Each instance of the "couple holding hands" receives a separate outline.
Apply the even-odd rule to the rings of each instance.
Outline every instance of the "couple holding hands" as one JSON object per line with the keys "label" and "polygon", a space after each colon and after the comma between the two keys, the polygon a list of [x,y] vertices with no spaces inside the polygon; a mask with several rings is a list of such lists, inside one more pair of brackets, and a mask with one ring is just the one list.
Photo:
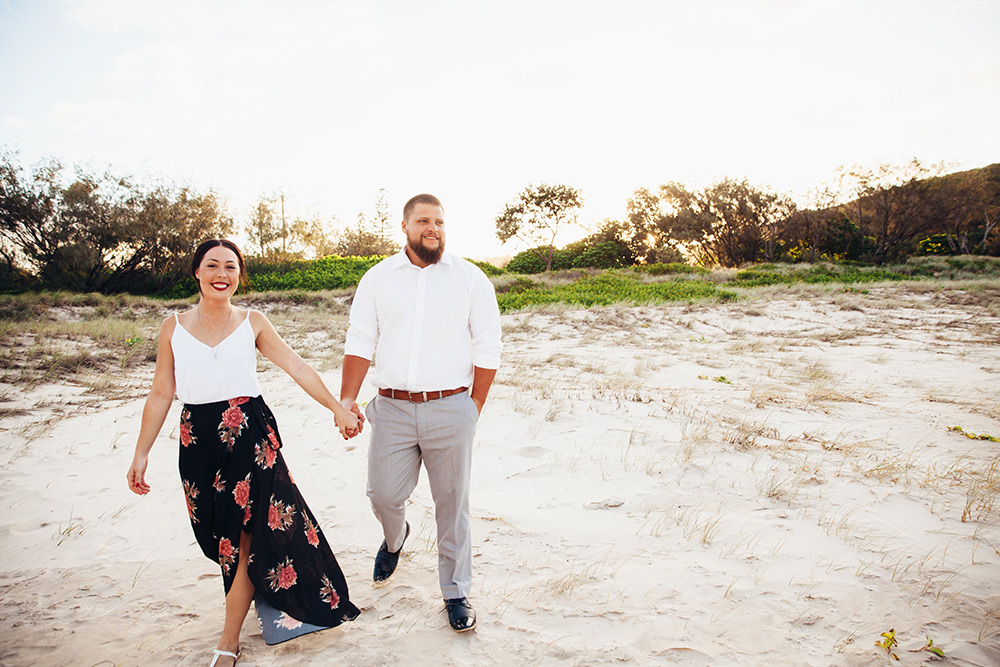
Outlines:
{"label": "couple holding hands", "polygon": [[[468,600],[471,590],[471,549],[469,495],[472,447],[476,424],[500,362],[501,340],[500,315],[492,285],[478,267],[445,251],[444,209],[436,197],[422,193],[405,203],[402,226],[407,241],[402,251],[371,268],[357,285],[346,339],[340,401],[332,395],[317,372],[284,342],[264,314],[231,305],[231,297],[246,277],[244,261],[236,244],[218,238],[201,243],[193,255],[192,272],[201,293],[195,309],[166,318],[160,329],[155,374],[144,408],[135,454],[127,475],[130,490],[142,496],[151,490],[144,478],[149,452],[176,396],[182,401],[179,468],[192,528],[204,554],[220,564],[226,596],[224,626],[211,665],[234,665],[239,658],[239,632],[253,599],[266,643],[272,644],[354,619],[360,612],[350,601],[346,581],[318,523],[293,482],[279,450],[282,444],[275,418],[263,400],[256,376],[256,350],[286,372],[314,399],[331,410],[343,438],[355,437],[370,422],[367,494],[385,535],[374,561],[373,582],[382,584],[393,574],[409,530],[403,505],[417,484],[421,462],[426,469],[435,506],[440,584],[451,627],[460,633],[475,628],[476,616]],[[373,382],[379,392],[362,413],[356,399],[374,357]]]}

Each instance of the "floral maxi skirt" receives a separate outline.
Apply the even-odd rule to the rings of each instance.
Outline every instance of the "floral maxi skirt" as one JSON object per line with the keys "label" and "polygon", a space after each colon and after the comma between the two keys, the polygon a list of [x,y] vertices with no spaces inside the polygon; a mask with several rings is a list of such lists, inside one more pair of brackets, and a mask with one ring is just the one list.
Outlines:
{"label": "floral maxi skirt", "polygon": [[355,618],[360,611],[349,600],[347,584],[334,555],[317,522],[293,482],[279,450],[281,445],[276,420],[260,396],[197,405],[185,404],[181,413],[179,467],[190,520],[202,553],[220,565],[226,594],[232,585],[238,562],[241,531],[252,536],[248,575],[255,589],[255,604],[265,642],[273,644],[310,631],[332,627]]}

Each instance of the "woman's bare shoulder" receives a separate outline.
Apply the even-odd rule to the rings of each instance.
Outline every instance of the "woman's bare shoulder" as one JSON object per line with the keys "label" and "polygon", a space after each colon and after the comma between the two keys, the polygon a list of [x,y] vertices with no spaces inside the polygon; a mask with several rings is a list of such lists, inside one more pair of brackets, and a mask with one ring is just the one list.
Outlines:
{"label": "woman's bare shoulder", "polygon": [[250,308],[247,316],[254,332],[255,336],[264,330],[274,328],[264,313],[258,310]]}
{"label": "woman's bare shoulder", "polygon": [[193,307],[185,311],[172,313],[164,320],[164,326],[169,325],[172,331],[175,324],[179,322],[181,326],[190,329],[194,325],[196,316],[196,308]]}

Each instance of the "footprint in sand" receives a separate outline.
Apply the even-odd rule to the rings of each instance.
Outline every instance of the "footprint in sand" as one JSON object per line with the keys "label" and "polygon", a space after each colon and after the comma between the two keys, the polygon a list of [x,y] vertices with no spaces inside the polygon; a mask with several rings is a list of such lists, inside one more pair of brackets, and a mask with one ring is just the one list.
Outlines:
{"label": "footprint in sand", "polygon": [[541,458],[550,454],[551,454],[551,449],[541,446],[526,446],[516,450],[518,455],[525,458]]}
{"label": "footprint in sand", "polygon": [[587,503],[585,506],[587,509],[598,510],[610,509],[622,506],[624,504],[624,500],[620,498],[609,498],[604,500]]}
{"label": "footprint in sand", "polygon": [[46,527],[50,524],[46,522],[39,523],[29,522],[21,522],[9,526],[8,530],[11,535],[26,535]]}

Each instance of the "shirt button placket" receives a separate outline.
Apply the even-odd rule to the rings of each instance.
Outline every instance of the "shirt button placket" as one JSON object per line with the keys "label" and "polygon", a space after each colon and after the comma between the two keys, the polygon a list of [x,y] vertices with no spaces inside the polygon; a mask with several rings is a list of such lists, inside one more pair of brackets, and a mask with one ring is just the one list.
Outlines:
{"label": "shirt button placket", "polygon": [[418,370],[420,363],[420,353],[422,346],[422,339],[424,327],[424,318],[427,284],[428,268],[418,270],[416,296],[414,306],[413,333],[411,341],[410,356],[407,378],[406,391],[425,390],[429,388],[417,386],[418,376]]}

